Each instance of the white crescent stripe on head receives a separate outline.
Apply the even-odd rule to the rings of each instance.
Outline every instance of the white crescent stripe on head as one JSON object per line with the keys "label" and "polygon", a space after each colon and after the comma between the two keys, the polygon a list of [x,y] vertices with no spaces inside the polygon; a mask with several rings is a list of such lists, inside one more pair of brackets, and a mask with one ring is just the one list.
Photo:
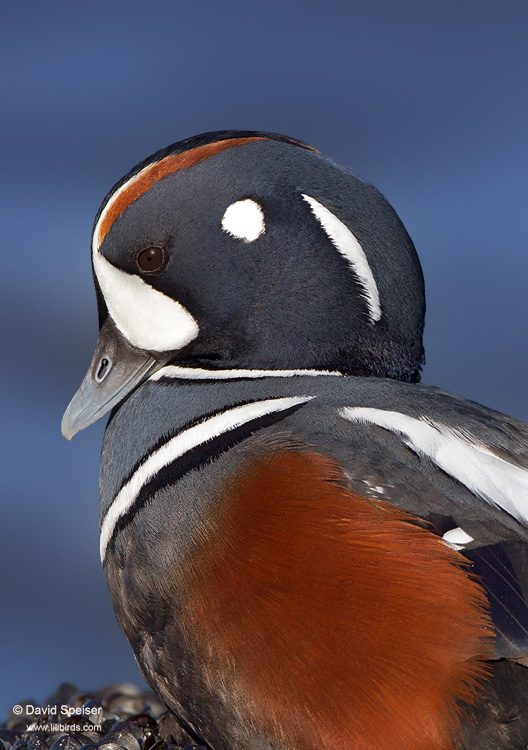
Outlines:
{"label": "white crescent stripe on head", "polygon": [[107,203],[104,207],[94,229],[92,245],[94,255],[102,243],[102,238],[101,234],[103,225],[109,212],[118,200],[120,196],[127,192],[132,185],[140,180],[143,175],[152,168],[152,164],[149,164],[128,180],[117,190],[111,195]]}
{"label": "white crescent stripe on head", "polygon": [[418,455],[427,457],[446,473],[464,485],[472,492],[493,505],[500,507],[521,522],[528,523],[528,471],[512,464],[494,454],[484,446],[470,442],[468,437],[442,424],[427,420],[414,418],[401,413],[381,409],[356,407],[342,409],[339,415],[350,421],[374,424],[402,436],[406,445]]}
{"label": "white crescent stripe on head", "polygon": [[312,211],[334,246],[347,261],[350,267],[358,279],[363,291],[363,296],[367,305],[369,316],[373,324],[381,319],[381,308],[378,288],[365,254],[358,240],[342,221],[314,198],[306,194],[302,194],[303,199],[308,203]]}
{"label": "white crescent stripe on head", "polygon": [[311,401],[312,396],[302,396],[263,400],[235,407],[213,416],[187,429],[170,439],[146,459],[117,494],[107,512],[102,524],[100,534],[100,548],[101,560],[104,562],[107,547],[117,523],[130,509],[144,485],[163,468],[189,451],[207,442],[220,435],[255,419]]}
{"label": "white crescent stripe on head", "polygon": [[95,250],[93,257],[95,273],[111,317],[120,331],[132,345],[140,349],[162,352],[180,349],[194,339],[199,334],[199,327],[194,318],[180,303],[148,285],[137,275],[125,273],[108,262],[99,252]]}
{"label": "white crescent stripe on head", "polygon": [[225,380],[241,378],[251,378],[256,379],[266,377],[320,376],[342,376],[342,373],[333,371],[313,370],[308,369],[304,370],[263,370],[241,369],[228,369],[210,370],[203,368],[196,368],[168,365],[155,372],[149,379],[156,381],[165,378],[177,379],[208,380]]}

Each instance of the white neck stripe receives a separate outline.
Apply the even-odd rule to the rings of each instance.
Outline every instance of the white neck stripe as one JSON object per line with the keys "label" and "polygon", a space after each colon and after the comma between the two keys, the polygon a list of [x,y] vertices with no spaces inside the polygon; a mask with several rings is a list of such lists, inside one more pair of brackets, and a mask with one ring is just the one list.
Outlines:
{"label": "white neck stripe", "polygon": [[312,211],[334,246],[345,259],[356,276],[363,290],[363,296],[366,303],[372,325],[381,319],[381,310],[379,293],[375,279],[364,251],[356,237],[343,222],[323,205],[307,194],[302,194],[303,199],[308,203]]}
{"label": "white neck stripe", "polygon": [[374,424],[402,436],[406,445],[419,456],[425,456],[446,473],[466,486],[470,491],[488,502],[502,509],[523,523],[528,523],[528,471],[497,456],[486,447],[473,442],[468,436],[444,425],[423,418],[419,419],[400,413],[381,409],[356,407],[340,409],[340,415],[349,421]]}
{"label": "white neck stripe", "polygon": [[322,376],[342,376],[342,373],[334,371],[314,370],[307,369],[293,370],[289,370],[227,369],[213,370],[169,365],[162,368],[150,376],[150,380],[157,381],[164,378],[174,378],[198,380],[225,380],[241,378],[256,379],[266,377]]}
{"label": "white neck stripe", "polygon": [[229,409],[183,431],[170,439],[144,461],[117,494],[111,504],[102,523],[100,534],[100,549],[101,561],[104,562],[107,547],[119,520],[130,510],[144,485],[155,475],[166,466],[189,451],[205,443],[222,434],[249,422],[269,414],[284,411],[294,406],[303,404],[311,400],[313,396],[299,396],[257,401]]}

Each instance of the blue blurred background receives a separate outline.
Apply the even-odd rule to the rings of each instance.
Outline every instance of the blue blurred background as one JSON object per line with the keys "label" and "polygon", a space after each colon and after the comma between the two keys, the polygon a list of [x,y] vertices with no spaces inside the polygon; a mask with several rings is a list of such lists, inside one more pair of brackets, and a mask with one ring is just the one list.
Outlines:
{"label": "blue blurred background", "polygon": [[528,319],[527,269],[528,4],[524,1],[324,0],[269,0],[262,4],[232,0],[186,3],[173,1],[7,2],[3,4],[0,34],[2,258],[7,262],[1,275],[2,363],[2,458],[0,719],[14,702],[31,696],[42,701],[60,681],[70,680],[87,689],[139,677],[139,671],[115,621],[98,558],[97,489],[99,451],[104,424],[97,424],[68,443],[60,436],[60,417],[89,363],[97,335],[96,310],[91,280],[89,242],[93,217],[108,188],[135,163],[162,146],[199,132],[230,127],[279,131],[308,141],[378,186],[394,205],[415,241],[424,267],[428,300],[425,383],[437,384],[528,421],[526,323]]}

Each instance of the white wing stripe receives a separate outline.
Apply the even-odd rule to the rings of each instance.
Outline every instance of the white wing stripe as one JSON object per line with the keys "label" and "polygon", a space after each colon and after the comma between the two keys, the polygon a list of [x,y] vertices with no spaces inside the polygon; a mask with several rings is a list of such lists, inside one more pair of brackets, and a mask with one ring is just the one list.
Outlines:
{"label": "white wing stripe", "polygon": [[446,543],[452,548],[456,550],[462,549],[468,544],[475,540],[461,528],[459,526],[444,533],[443,538]]}
{"label": "white wing stripe", "polygon": [[402,436],[406,445],[418,455],[427,457],[442,470],[463,484],[472,492],[488,502],[501,508],[522,522],[528,523],[528,471],[520,467],[514,465],[494,454],[485,446],[471,442],[468,437],[442,424],[423,419],[419,419],[397,412],[380,409],[355,407],[340,409],[340,415],[350,421],[374,424]]}

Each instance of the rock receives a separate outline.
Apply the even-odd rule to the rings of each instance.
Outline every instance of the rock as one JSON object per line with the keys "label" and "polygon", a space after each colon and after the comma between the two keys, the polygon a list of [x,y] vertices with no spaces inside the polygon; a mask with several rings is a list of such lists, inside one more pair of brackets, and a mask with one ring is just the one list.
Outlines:
{"label": "rock", "polygon": [[[62,683],[44,706],[38,706],[32,701],[23,701],[18,704],[23,710],[12,711],[0,728],[0,750],[176,750],[200,748],[182,728],[155,694],[149,691],[142,692],[134,685],[128,683],[112,685],[94,692],[81,691],[71,683]],[[34,709],[41,708],[37,714]]]}

